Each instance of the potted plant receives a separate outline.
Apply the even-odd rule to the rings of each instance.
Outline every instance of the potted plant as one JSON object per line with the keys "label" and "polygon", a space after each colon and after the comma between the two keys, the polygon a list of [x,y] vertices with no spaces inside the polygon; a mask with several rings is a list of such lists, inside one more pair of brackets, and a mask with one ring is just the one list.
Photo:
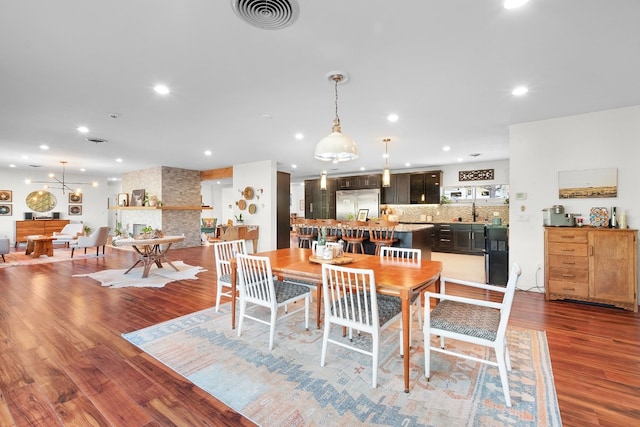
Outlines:
{"label": "potted plant", "polygon": [[326,227],[321,227],[319,231],[317,246],[316,249],[316,256],[321,258],[324,254],[325,249],[326,245]]}
{"label": "potted plant", "polygon": [[89,236],[93,230],[92,229],[92,228],[87,225],[84,225],[83,229],[85,234],[85,236]]}
{"label": "potted plant", "polygon": [[239,223],[243,223],[244,219],[243,218],[242,213],[240,213],[239,216],[234,215],[236,219],[236,222]]}

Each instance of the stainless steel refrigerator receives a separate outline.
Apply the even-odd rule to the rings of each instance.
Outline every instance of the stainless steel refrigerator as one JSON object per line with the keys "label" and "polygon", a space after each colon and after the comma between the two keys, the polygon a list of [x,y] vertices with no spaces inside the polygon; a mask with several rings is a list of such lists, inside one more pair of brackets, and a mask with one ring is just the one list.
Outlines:
{"label": "stainless steel refrigerator", "polygon": [[380,189],[366,189],[364,190],[344,190],[336,191],[336,219],[340,220],[353,219],[358,219],[358,215],[361,209],[368,209],[367,218],[376,218],[380,216]]}

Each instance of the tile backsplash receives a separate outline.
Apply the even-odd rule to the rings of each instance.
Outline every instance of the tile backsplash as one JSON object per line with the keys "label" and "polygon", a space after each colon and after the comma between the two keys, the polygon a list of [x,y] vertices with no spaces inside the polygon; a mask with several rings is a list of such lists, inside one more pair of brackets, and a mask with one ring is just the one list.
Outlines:
{"label": "tile backsplash", "polygon": [[[382,210],[387,210],[388,215],[397,215],[398,221],[405,222],[426,222],[443,223],[454,222],[461,218],[463,222],[473,222],[472,205],[449,204],[445,205],[421,205],[411,204],[409,205],[382,205]],[[495,218],[500,218],[504,224],[509,222],[509,204],[504,205],[488,206],[476,206],[476,222],[491,221]],[[428,216],[432,216],[432,221],[428,221]]]}

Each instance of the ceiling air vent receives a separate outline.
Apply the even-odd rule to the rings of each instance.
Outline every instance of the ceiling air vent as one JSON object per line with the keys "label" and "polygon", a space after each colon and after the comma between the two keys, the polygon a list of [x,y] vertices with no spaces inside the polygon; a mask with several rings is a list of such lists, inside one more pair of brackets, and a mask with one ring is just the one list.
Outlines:
{"label": "ceiling air vent", "polygon": [[100,144],[108,142],[108,140],[100,138],[91,137],[87,137],[86,139],[88,142],[92,142],[96,144]]}
{"label": "ceiling air vent", "polygon": [[299,6],[297,0],[232,0],[232,6],[236,14],[243,20],[251,25],[262,29],[273,30],[285,28],[293,24],[297,19],[299,15]]}

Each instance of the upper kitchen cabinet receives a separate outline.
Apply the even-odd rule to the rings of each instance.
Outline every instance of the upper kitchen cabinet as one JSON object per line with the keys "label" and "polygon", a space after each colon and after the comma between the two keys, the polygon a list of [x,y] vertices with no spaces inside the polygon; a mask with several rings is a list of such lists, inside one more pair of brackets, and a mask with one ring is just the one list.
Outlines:
{"label": "upper kitchen cabinet", "polygon": [[390,177],[390,186],[383,188],[382,197],[382,204],[409,204],[410,200],[410,174],[392,174]]}
{"label": "upper kitchen cabinet", "polygon": [[305,189],[305,218],[312,219],[320,219],[335,218],[336,210],[336,190],[337,180],[329,178],[327,181],[327,189],[323,191],[320,187],[320,179],[306,180],[304,181]]}
{"label": "upper kitchen cabinet", "polygon": [[410,204],[440,204],[440,190],[442,179],[442,171],[431,171],[427,172],[410,174]]}
{"label": "upper kitchen cabinet", "polygon": [[340,177],[336,180],[339,182],[337,184],[338,190],[370,189],[377,189],[381,188],[381,174],[373,174],[371,175],[364,175],[356,176]]}

